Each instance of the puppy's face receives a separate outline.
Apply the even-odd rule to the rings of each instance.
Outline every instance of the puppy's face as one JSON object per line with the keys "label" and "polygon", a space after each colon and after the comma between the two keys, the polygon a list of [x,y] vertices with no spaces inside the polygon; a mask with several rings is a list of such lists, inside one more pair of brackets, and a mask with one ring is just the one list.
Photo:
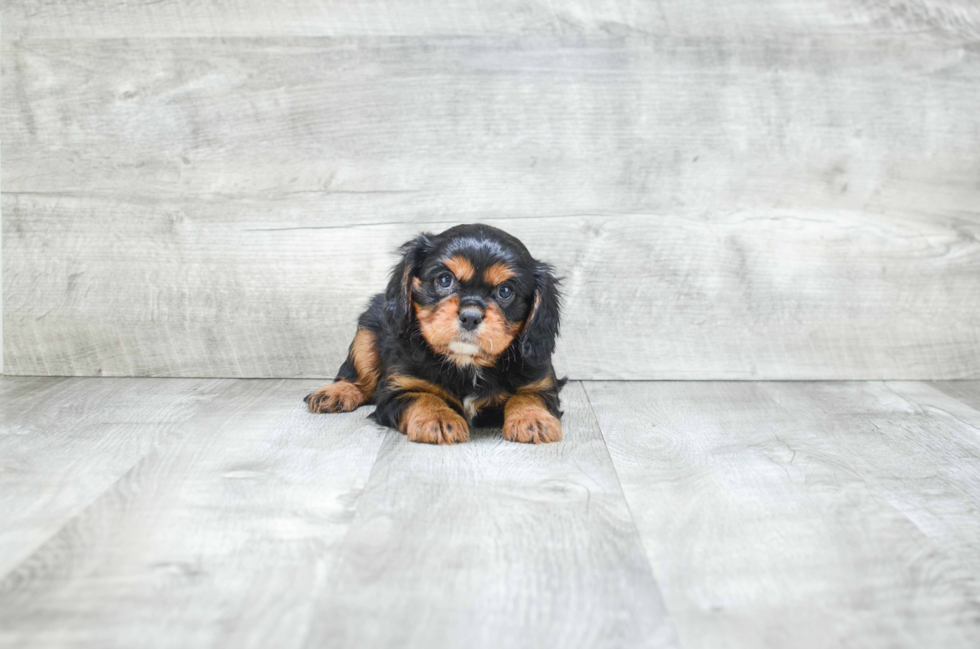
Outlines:
{"label": "puppy's face", "polygon": [[437,236],[423,235],[406,245],[406,259],[403,263],[402,277],[410,304],[410,314],[417,319],[422,336],[433,350],[460,365],[492,366],[517,337],[526,335],[529,323],[546,320],[544,300],[554,307],[553,323],[546,323],[541,335],[551,334],[551,347],[557,328],[557,294],[549,267],[535,261],[517,239],[495,228],[480,225],[455,227]]}
{"label": "puppy's face", "polygon": [[413,278],[413,309],[423,336],[433,350],[451,359],[459,365],[492,366],[500,354],[507,349],[523,325],[533,300],[534,278],[520,258],[520,250],[512,250],[497,239],[491,242],[464,237],[453,237],[426,256],[419,275]]}

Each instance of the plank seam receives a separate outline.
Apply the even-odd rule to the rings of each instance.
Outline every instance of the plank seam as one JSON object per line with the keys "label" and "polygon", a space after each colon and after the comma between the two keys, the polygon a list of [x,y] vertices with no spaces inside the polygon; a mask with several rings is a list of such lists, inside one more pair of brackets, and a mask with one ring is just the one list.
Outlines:
{"label": "plank seam", "polygon": [[661,596],[661,602],[677,643],[680,647],[680,639],[677,630],[672,621],[673,615],[668,605],[667,598],[663,596],[663,592],[644,542],[628,499],[625,494],[615,462],[608,448],[608,444],[584,381],[577,381],[585,395],[592,418],[595,423],[611,468],[616,480],[617,486],[626,509],[637,542],[642,550],[648,569],[650,577]]}

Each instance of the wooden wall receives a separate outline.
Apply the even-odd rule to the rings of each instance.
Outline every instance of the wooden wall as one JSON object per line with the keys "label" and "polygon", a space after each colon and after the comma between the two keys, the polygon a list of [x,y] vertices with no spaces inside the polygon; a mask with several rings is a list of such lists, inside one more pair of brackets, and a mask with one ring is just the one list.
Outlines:
{"label": "wooden wall", "polygon": [[359,309],[382,286],[396,246],[420,229],[440,230],[460,222],[487,222],[511,231],[566,274],[567,303],[558,367],[577,379],[735,379],[980,378],[980,6],[971,0],[591,1],[346,0],[342,2],[166,0],[160,2],[7,0],[3,4],[2,84],[3,343],[7,374],[331,377],[345,354]]}

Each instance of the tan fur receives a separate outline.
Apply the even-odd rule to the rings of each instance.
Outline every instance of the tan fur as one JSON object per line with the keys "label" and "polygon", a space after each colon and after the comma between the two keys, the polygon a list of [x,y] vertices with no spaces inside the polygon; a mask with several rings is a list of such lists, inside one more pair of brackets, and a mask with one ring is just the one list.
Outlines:
{"label": "tan fur", "polygon": [[393,391],[404,391],[410,393],[428,393],[436,396],[446,401],[452,402],[461,407],[463,406],[460,401],[440,386],[420,378],[405,375],[395,374],[388,378],[386,382],[387,387]]}
{"label": "tan fur", "polygon": [[375,342],[375,335],[369,330],[360,327],[351,345],[350,357],[358,376],[356,384],[364,393],[367,400],[371,399],[378,381],[380,373],[380,360]]}
{"label": "tan fur", "polygon": [[554,387],[554,381],[550,375],[547,375],[539,380],[518,388],[518,394],[538,392],[548,390]]}
{"label": "tan fur", "polygon": [[356,384],[341,380],[334,383],[326,385],[310,395],[307,404],[310,411],[314,413],[327,413],[350,412],[364,404],[367,400],[365,394]]}
{"label": "tan fur", "polygon": [[[513,395],[506,392],[499,392],[499,393],[478,399],[474,400],[470,405],[476,414],[488,408],[503,406]],[[528,395],[532,395],[540,391],[547,390],[554,387],[554,382],[551,376],[546,376],[537,381],[518,388],[517,394]]]}
{"label": "tan fur", "polygon": [[485,366],[492,366],[496,361],[496,357],[508,347],[518,332],[520,324],[509,323],[505,318],[503,313],[496,304],[491,303],[487,307],[477,341],[483,353],[479,358],[474,358],[474,364]]}
{"label": "tan fur", "polygon": [[[460,332],[458,319],[459,311],[459,297],[453,296],[434,306],[424,306],[413,302],[414,311],[419,322],[422,335],[434,351],[453,360],[461,366],[469,362],[479,367],[491,367],[495,365],[499,356],[511,343],[524,324],[507,322],[503,313],[496,304],[490,303],[484,313],[484,319],[475,343],[480,349],[480,353],[472,356],[460,356],[453,354],[449,348],[450,343],[458,339]],[[460,255],[456,255],[447,260],[446,265],[461,279],[472,277],[474,270],[471,262]],[[486,271],[496,278],[512,276],[512,271],[505,264],[496,264]]]}
{"label": "tan fur", "polygon": [[453,444],[467,441],[469,437],[468,423],[442,400],[432,394],[423,392],[415,394],[414,402],[407,407],[403,414],[399,430],[408,436],[409,441],[436,444]]}
{"label": "tan fur", "polygon": [[541,295],[536,292],[534,298],[531,309],[527,317],[522,325],[522,328],[526,328],[531,322],[535,316],[541,302]]}
{"label": "tan fur", "polygon": [[452,353],[449,346],[457,337],[460,331],[458,319],[458,297],[453,296],[433,307],[414,304],[422,335],[434,351],[451,359],[459,365],[463,365],[464,359]]}
{"label": "tan fur", "polygon": [[477,414],[485,409],[493,407],[498,407],[506,403],[506,402],[511,395],[505,392],[501,392],[496,394],[475,400],[472,404],[473,409]]}
{"label": "tan fur", "polygon": [[[461,364],[463,360],[451,353],[448,345],[456,339],[460,331],[458,321],[458,297],[454,296],[445,300],[434,307],[430,307],[414,304],[422,335],[434,351],[450,358]],[[475,342],[482,352],[464,360],[481,367],[489,367],[495,364],[498,356],[509,346],[521,325],[507,322],[499,308],[491,303],[484,314],[484,321]]]}
{"label": "tan fur", "polygon": [[483,275],[485,281],[492,286],[496,286],[515,276],[514,272],[507,264],[501,263],[496,263],[486,269]]}
{"label": "tan fur", "polygon": [[370,401],[373,397],[380,373],[380,359],[377,352],[374,333],[360,326],[350,346],[349,357],[358,375],[358,380],[352,383],[342,379],[322,387],[311,395],[307,401],[308,410],[315,413],[340,412],[349,412]]}
{"label": "tan fur", "polygon": [[448,344],[453,341],[459,330],[458,321],[458,297],[453,296],[434,306],[422,306],[415,302],[414,306],[417,318],[419,322],[422,335],[435,351],[448,355]]}
{"label": "tan fur", "polygon": [[475,269],[471,261],[460,255],[454,255],[445,261],[444,264],[456,277],[459,281],[467,281],[473,278],[475,274]]}
{"label": "tan fur", "polygon": [[505,419],[503,430],[503,437],[510,441],[540,444],[560,441],[563,435],[560,421],[548,411],[540,397],[530,393],[521,393],[510,398],[505,405],[504,412]]}
{"label": "tan fur", "polygon": [[411,268],[407,267],[403,270],[402,285],[406,301],[405,308],[410,312],[412,301],[412,288],[418,286],[414,283],[419,279],[411,277]]}

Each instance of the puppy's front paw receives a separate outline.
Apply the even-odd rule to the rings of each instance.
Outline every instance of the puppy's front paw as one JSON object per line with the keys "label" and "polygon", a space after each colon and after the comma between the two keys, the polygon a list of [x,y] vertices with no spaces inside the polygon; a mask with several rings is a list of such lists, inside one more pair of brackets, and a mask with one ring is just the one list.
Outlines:
{"label": "puppy's front paw", "polygon": [[345,381],[339,381],[323,387],[304,398],[310,411],[314,413],[330,413],[349,412],[354,410],[365,403],[366,399],[362,391],[355,384]]}
{"label": "puppy's front paw", "polygon": [[528,408],[519,410],[506,417],[503,429],[503,437],[509,441],[540,444],[560,441],[563,436],[560,420],[543,408]]}
{"label": "puppy's front paw", "polygon": [[403,418],[401,432],[405,433],[410,441],[434,444],[452,444],[464,442],[469,439],[469,429],[466,420],[446,405],[433,403],[433,399],[425,399],[414,404],[407,409]]}

